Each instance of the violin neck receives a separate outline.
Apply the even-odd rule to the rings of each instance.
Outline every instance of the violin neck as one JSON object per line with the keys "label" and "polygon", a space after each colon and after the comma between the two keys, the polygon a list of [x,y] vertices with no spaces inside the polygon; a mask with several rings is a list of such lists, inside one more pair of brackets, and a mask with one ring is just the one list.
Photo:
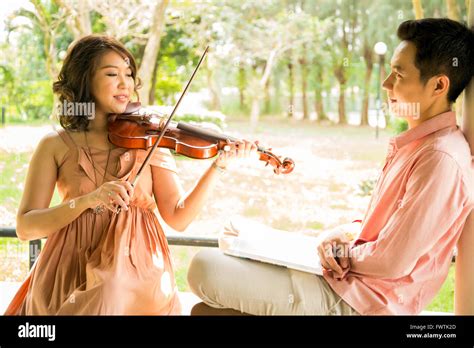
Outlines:
{"label": "violin neck", "polygon": [[[217,132],[212,130],[203,128],[198,126],[196,126],[181,122],[178,122],[177,128],[190,133],[195,134],[202,136],[211,140],[229,141],[233,142],[242,141],[240,139],[223,134]],[[258,146],[258,152],[265,152],[265,148]]]}

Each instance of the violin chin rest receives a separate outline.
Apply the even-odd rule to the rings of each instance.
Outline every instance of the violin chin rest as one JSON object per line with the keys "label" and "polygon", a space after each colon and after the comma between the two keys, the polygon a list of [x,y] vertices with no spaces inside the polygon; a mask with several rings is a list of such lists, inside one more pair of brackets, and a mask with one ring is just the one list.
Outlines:
{"label": "violin chin rest", "polygon": [[129,102],[124,112],[122,113],[126,114],[130,114],[138,112],[138,111],[141,107],[141,103],[139,102]]}

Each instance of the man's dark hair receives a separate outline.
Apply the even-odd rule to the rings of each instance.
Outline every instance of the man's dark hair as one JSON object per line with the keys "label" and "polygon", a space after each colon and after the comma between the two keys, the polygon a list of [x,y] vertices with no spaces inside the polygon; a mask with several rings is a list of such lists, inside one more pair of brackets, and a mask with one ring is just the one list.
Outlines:
{"label": "man's dark hair", "polygon": [[450,81],[450,85],[447,97],[449,102],[454,102],[459,95],[468,84],[474,74],[474,31],[461,23],[445,18],[427,18],[418,20],[409,20],[401,23],[397,30],[397,34],[400,40],[406,40],[412,42],[416,47],[415,65],[420,71],[420,78],[423,83],[426,83],[428,79],[436,75],[443,74],[447,76]]}

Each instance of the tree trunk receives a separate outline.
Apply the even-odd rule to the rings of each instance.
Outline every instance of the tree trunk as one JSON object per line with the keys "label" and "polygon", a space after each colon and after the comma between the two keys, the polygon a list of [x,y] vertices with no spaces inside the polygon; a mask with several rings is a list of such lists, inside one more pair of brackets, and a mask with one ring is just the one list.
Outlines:
{"label": "tree trunk", "polygon": [[[339,57],[335,63],[334,61],[333,71],[335,76],[339,83],[338,119],[337,123],[342,125],[347,124],[345,106],[345,94],[347,79],[347,72],[348,62],[350,57],[349,48],[349,44],[346,31],[346,24],[347,20],[343,18],[342,25],[342,31],[341,48],[343,53],[342,57]],[[342,59],[342,62],[339,60]]]}
{"label": "tree trunk", "polygon": [[210,94],[211,92],[211,110],[220,110],[221,108],[221,102],[218,89],[216,85],[216,81],[214,81],[214,73],[215,72],[210,69],[206,69],[207,71],[207,86],[209,89]]}
{"label": "tree trunk", "polygon": [[[380,57],[380,63],[381,65],[380,70],[380,74],[379,81],[384,81],[384,80],[386,76],[385,65],[385,57],[384,55]],[[389,125],[390,121],[390,112],[385,108],[384,107],[385,112],[384,117],[385,115],[385,123],[386,127]],[[381,103],[383,103],[383,99],[381,99]]]}
{"label": "tree trunk", "polygon": [[340,91],[338,105],[338,116],[339,114],[338,124],[343,125],[347,124],[345,106],[345,92],[346,88],[345,84],[340,84]]}
{"label": "tree trunk", "polygon": [[209,90],[211,95],[211,110],[221,110],[221,104],[220,100],[219,89],[216,83],[214,76],[214,72],[210,65],[209,60],[207,58],[206,63],[207,81]]}
{"label": "tree trunk", "polygon": [[289,75],[288,73],[289,94],[290,92],[289,100],[289,104],[287,109],[287,113],[288,117],[293,117],[294,109],[294,81],[293,65],[291,60],[291,56],[290,55],[290,60],[288,64],[288,69]]}
{"label": "tree trunk", "polygon": [[302,101],[303,119],[307,119],[309,118],[307,101],[307,64],[305,55],[306,51],[304,44],[303,46],[303,51],[302,55],[299,60],[299,62],[301,69],[302,97]]}
{"label": "tree trunk", "polygon": [[294,76],[293,67],[292,50],[289,50],[288,53],[288,84],[290,95],[290,99],[288,104],[287,113],[288,117],[293,117],[293,114],[295,110],[295,87]]}
{"label": "tree trunk", "polygon": [[269,78],[266,83],[265,85],[264,92],[265,108],[264,110],[265,114],[269,114],[271,111],[271,105],[270,88],[270,84],[271,78]]}
{"label": "tree trunk", "polygon": [[448,14],[448,18],[453,19],[451,20],[459,21],[459,10],[457,5],[456,0],[446,0],[447,10]]}
{"label": "tree trunk", "polygon": [[56,79],[59,72],[57,68],[57,52],[54,37],[55,39],[55,32],[56,27],[53,28],[50,17],[47,13],[45,6],[40,0],[31,0],[31,2],[34,6],[35,10],[34,13],[38,21],[40,28],[43,33],[43,49],[46,59],[45,63],[48,74],[53,81]]}
{"label": "tree trunk", "polygon": [[257,90],[253,92],[252,104],[251,111],[251,126],[254,127],[257,125],[259,119],[260,111],[260,102],[263,97],[263,91],[268,80],[270,76],[271,71],[275,62],[276,57],[278,53],[278,49],[275,49],[270,52],[266,61],[265,66],[263,73],[261,77],[257,82]]}
{"label": "tree trunk", "polygon": [[260,98],[259,100],[258,96],[253,96],[252,99],[250,118],[251,123],[252,127],[255,127],[257,124],[259,119],[260,111]]}
{"label": "tree trunk", "polygon": [[362,106],[361,119],[360,125],[365,126],[369,124],[368,121],[370,86],[371,77],[373,69],[373,57],[372,50],[369,44],[365,41],[364,48],[364,58],[366,65],[366,69],[364,81],[364,93]]}
{"label": "tree trunk", "polygon": [[88,35],[92,33],[92,29],[90,17],[90,12],[89,4],[87,0],[79,0],[78,7],[77,15],[73,17],[76,23],[76,27],[78,31],[76,35],[76,39],[83,36]]}
{"label": "tree trunk", "polygon": [[155,103],[155,88],[157,79],[158,69],[158,59],[156,59],[153,74],[151,86],[149,94],[149,105],[154,105]]}
{"label": "tree trunk", "polygon": [[70,31],[73,35],[75,40],[84,36],[92,33],[92,28],[91,24],[90,15],[91,9],[87,0],[79,0],[77,4],[77,11],[71,3],[63,0],[54,0],[58,7],[65,9],[66,13],[66,25]]}
{"label": "tree trunk", "polygon": [[324,120],[328,120],[328,118],[324,111],[324,107],[322,95],[322,90],[323,80],[322,69],[319,65],[316,70],[316,76],[315,91],[314,89],[315,95],[315,109],[317,116],[317,121],[320,122]]}
{"label": "tree trunk", "polygon": [[303,72],[302,79],[302,101],[303,115],[303,119],[308,119],[309,117],[308,109],[307,96],[307,81],[306,68],[304,67],[302,67],[302,74]]}
{"label": "tree trunk", "polygon": [[421,0],[412,0],[413,8],[415,16],[415,19],[420,19],[424,18],[424,14],[421,2]]}
{"label": "tree trunk", "polygon": [[245,70],[244,68],[240,66],[239,68],[238,79],[239,97],[240,105],[240,109],[243,110],[245,106],[245,95],[244,93],[246,85],[246,81]]}
{"label": "tree trunk", "polygon": [[347,124],[345,108],[345,97],[346,83],[347,81],[345,68],[342,63],[336,67],[334,71],[336,77],[339,83],[339,90],[338,113],[339,117],[338,120],[338,124]]}
{"label": "tree trunk", "polygon": [[329,119],[327,117],[327,116],[324,111],[324,108],[321,90],[320,88],[316,88],[315,91],[315,109],[317,114],[317,118],[318,122]]}
{"label": "tree trunk", "polygon": [[368,121],[369,101],[369,97],[370,83],[372,71],[373,70],[372,66],[368,67],[367,67],[365,75],[364,88],[364,93],[362,106],[361,119],[360,125],[362,126],[366,126],[370,123]]}
{"label": "tree trunk", "polygon": [[140,100],[143,105],[148,105],[149,103],[150,89],[152,89],[152,77],[160,46],[161,38],[164,26],[164,16],[169,0],[163,0],[156,5],[150,30],[150,35],[148,39],[140,66],[138,74],[142,82],[142,88],[139,90]]}
{"label": "tree trunk", "polygon": [[[51,81],[55,81],[57,79],[59,72],[57,66],[57,52],[54,37],[55,39],[55,30],[58,28],[51,25],[51,17],[47,15],[47,11],[45,8],[43,3],[39,0],[30,0],[35,9],[35,14],[40,28],[43,33],[43,48],[46,59],[45,63],[47,72]],[[59,100],[58,94],[53,94],[53,104],[49,119],[53,120],[57,119],[57,107]]]}

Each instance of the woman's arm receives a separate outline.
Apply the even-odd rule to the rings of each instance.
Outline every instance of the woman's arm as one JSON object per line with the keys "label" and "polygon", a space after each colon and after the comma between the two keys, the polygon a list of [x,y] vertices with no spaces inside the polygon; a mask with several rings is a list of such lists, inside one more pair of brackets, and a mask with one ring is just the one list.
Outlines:
{"label": "woman's arm", "polygon": [[46,237],[71,223],[81,215],[87,209],[102,204],[111,211],[115,211],[116,205],[120,205],[124,210],[128,210],[128,205],[134,190],[130,183],[120,180],[103,183],[100,187],[93,191],[56,206],[49,208],[57,177],[58,166],[55,159],[55,150],[60,145],[54,145],[58,135],[47,135],[39,144],[31,160],[28,171],[25,188],[17,216],[17,224],[16,229],[18,238],[22,241],[33,240]]}
{"label": "woman's arm", "polygon": [[160,213],[165,222],[174,229],[181,232],[185,230],[198,214],[215,185],[219,176],[219,172],[212,166],[209,167],[191,190],[185,193],[178,177],[176,173],[159,167],[152,166],[153,184],[153,189],[156,202]]}
{"label": "woman's arm", "polygon": [[214,163],[208,168],[195,185],[188,193],[184,193],[182,186],[176,173],[156,166],[152,166],[153,186],[153,190],[155,198],[160,214],[164,220],[169,226],[178,231],[184,231],[201,210],[220,176],[221,171],[232,161],[236,158],[246,158],[256,152],[257,146],[253,143],[245,140],[230,146],[229,151],[221,153]]}
{"label": "woman's arm", "polygon": [[54,155],[55,151],[55,135],[47,135],[41,140],[34,153],[29,166],[25,187],[17,215],[16,224],[16,231],[18,238],[22,241],[34,240],[45,237],[65,226],[74,220],[85,210],[90,207],[92,203],[89,195],[82,196],[70,201],[48,209],[53,193],[57,178],[57,166]]}

